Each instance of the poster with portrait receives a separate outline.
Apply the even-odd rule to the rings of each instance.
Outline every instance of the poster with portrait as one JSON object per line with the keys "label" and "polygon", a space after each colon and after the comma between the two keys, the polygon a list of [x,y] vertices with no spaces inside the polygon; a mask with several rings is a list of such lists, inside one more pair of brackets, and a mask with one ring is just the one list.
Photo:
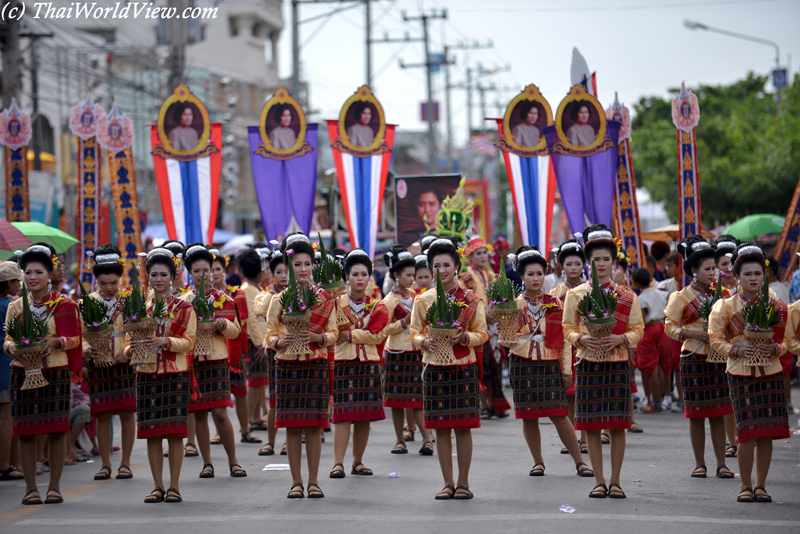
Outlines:
{"label": "poster with portrait", "polygon": [[461,175],[455,174],[442,174],[440,175],[405,176],[395,178],[396,218],[397,239],[399,244],[408,247],[428,233],[436,233],[436,217],[445,198],[454,195],[461,179]]}
{"label": "poster with portrait", "polygon": [[581,85],[577,83],[560,103],[555,116],[555,134],[557,138],[551,147],[551,152],[575,156],[590,156],[609,149],[616,143],[607,137],[607,122],[604,110],[600,102]]}
{"label": "poster with portrait", "polygon": [[211,124],[206,107],[185,85],[180,85],[175,90],[172,95],[165,100],[160,109],[157,124],[157,134],[160,145],[154,149],[153,154],[166,158],[182,161],[191,161],[209,156],[220,149],[213,143],[209,143],[211,136]]}
{"label": "poster with portrait", "polygon": [[390,148],[384,140],[384,135],[386,131],[386,123],[383,109],[379,101],[374,96],[368,86],[363,85],[344,104],[341,109],[338,122],[338,128],[339,138],[331,145],[335,148],[352,155],[362,157],[378,155],[388,152]]}
{"label": "poster with portrait", "polygon": [[548,151],[543,129],[553,124],[552,111],[547,101],[541,94],[537,86],[530,84],[510,102],[506,109],[503,120],[503,136],[495,142],[495,146],[504,151],[510,152],[523,157],[534,157],[547,154]]}
{"label": "poster with portrait", "polygon": [[255,149],[255,154],[278,160],[288,160],[312,152],[313,148],[306,138],[307,126],[305,114],[299,103],[293,98],[285,88],[279,88],[271,98],[267,101],[262,109],[259,125],[259,133],[261,144]]}

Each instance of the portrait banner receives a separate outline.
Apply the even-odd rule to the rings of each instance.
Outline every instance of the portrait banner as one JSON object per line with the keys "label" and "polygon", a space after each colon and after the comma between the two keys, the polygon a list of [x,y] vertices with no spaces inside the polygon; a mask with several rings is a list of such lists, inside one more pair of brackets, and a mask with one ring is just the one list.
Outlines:
{"label": "portrait banner", "polygon": [[395,227],[397,231],[397,242],[407,248],[427,234],[434,234],[438,233],[437,218],[445,198],[454,196],[462,178],[460,174],[441,174],[433,175],[398,176],[394,180],[395,186]]}
{"label": "portrait banner", "polygon": [[180,84],[161,106],[157,123],[151,127],[151,140],[154,169],[165,222],[169,237],[185,243],[200,242],[207,244],[213,243],[218,207],[221,167],[222,123],[211,123],[205,105],[185,86]]}
{"label": "portrait banner", "polygon": [[777,259],[779,267],[779,280],[785,282],[790,281],[794,271],[797,267],[798,258],[797,254],[800,253],[800,181],[798,181],[785,221],[783,229],[775,248],[775,258]]}
{"label": "portrait banner", "polygon": [[94,277],[92,273],[91,262],[86,259],[87,252],[93,253],[100,244],[98,240],[100,232],[102,182],[101,177],[101,150],[96,137],[92,136],[85,139],[78,137],[78,236],[78,278],[88,288],[92,288],[94,281]]}
{"label": "portrait banner", "polygon": [[607,120],[600,102],[581,85],[577,83],[559,105],[555,118],[555,125],[543,128],[563,205],[572,233],[583,232],[588,218],[590,224],[601,223],[611,227],[613,223],[614,188],[617,170],[617,145],[620,123],[614,120]]}
{"label": "portrait banner", "polygon": [[134,160],[131,147],[117,153],[108,153],[109,168],[111,177],[112,193],[117,234],[117,246],[121,250],[125,265],[122,284],[126,287],[130,286],[133,267],[139,268],[140,283],[145,284],[145,271],[138,264],[139,258],[138,254],[143,251],[139,205],[134,166]]}
{"label": "portrait banner", "polygon": [[395,126],[386,124],[383,109],[368,87],[364,84],[344,103],[338,120],[327,120],[328,128],[342,201],[352,245],[366,250],[371,258],[374,253],[394,139]]}
{"label": "portrait banner", "polygon": [[30,116],[19,109],[15,98],[12,98],[11,106],[0,114],[0,141],[4,147],[6,207],[6,221],[11,222],[30,222],[30,205],[27,154],[27,145],[31,138],[32,132]]}
{"label": "portrait banner", "polygon": [[615,92],[615,100],[613,105],[606,109],[606,116],[608,120],[615,120],[621,124],[618,141],[616,181],[614,195],[614,227],[616,235],[622,242],[622,248],[628,259],[628,273],[632,274],[635,269],[646,266],[643,244],[641,238],[641,227],[639,215],[632,156],[630,145],[630,130],[631,126],[630,113],[626,106],[621,105]]}

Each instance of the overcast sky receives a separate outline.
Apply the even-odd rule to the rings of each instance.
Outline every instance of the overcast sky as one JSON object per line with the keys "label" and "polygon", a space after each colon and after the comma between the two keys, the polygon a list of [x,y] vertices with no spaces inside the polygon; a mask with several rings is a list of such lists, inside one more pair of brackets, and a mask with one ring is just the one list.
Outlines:
{"label": "overcast sky", "polygon": [[[731,83],[752,71],[764,74],[775,68],[775,48],[710,32],[686,29],[682,21],[692,19],[707,25],[775,41],[780,47],[782,67],[790,56],[794,73],[800,60],[800,0],[592,0],[372,0],[373,39],[382,39],[386,31],[391,38],[422,36],[421,22],[403,22],[402,10],[411,16],[447,9],[448,20],[430,22],[431,52],[441,52],[443,45],[466,41],[493,42],[491,50],[457,51],[457,65],[451,68],[451,83],[464,82],[466,65],[510,67],[483,80],[507,91],[487,93],[488,116],[498,116],[496,102],[503,107],[528,83],[536,83],[554,111],[570,86],[570,68],[573,46],[579,49],[597,76],[599,98],[604,107],[611,103],[615,91],[629,105],[645,95],[668,96],[667,90],[685,80],[688,86]],[[362,5],[300,25],[302,73],[310,85],[310,99],[315,121],[337,118],[342,104],[365,80],[365,9]],[[419,116],[419,104],[426,99],[425,74],[422,68],[400,69],[398,59],[411,63],[424,62],[422,43],[373,44],[373,89],[384,107],[388,121],[410,131],[426,128]],[[285,27],[280,42],[280,75],[291,77],[291,0],[284,0]],[[466,90],[452,90],[456,143],[462,144],[466,137]],[[300,4],[300,20],[310,19],[349,4]],[[435,96],[444,111],[444,74],[434,75]],[[473,126],[479,124],[478,95],[474,94]]]}

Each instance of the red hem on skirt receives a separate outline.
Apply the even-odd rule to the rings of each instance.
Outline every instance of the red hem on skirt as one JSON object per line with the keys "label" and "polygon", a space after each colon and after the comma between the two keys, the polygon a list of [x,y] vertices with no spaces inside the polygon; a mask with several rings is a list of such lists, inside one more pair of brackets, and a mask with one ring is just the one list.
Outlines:
{"label": "red hem on skirt", "polygon": [[[788,439],[791,435],[788,428],[784,429],[771,428],[769,429],[750,431],[739,433],[737,430],[737,441],[740,442],[747,441],[752,439],[769,437],[773,440],[784,439]],[[780,434],[776,434],[776,432],[781,432]]]}
{"label": "red hem on skirt", "polygon": [[322,421],[318,420],[302,420],[284,421],[280,421],[276,420],[275,425],[276,428],[292,428],[305,427],[326,429],[329,428],[329,424],[327,420]]}
{"label": "red hem on skirt", "polygon": [[583,430],[590,431],[612,429],[631,429],[631,421],[620,421],[596,423],[579,423],[576,421],[574,425],[575,430]]}
{"label": "red hem on skirt", "polygon": [[202,402],[198,402],[190,401],[188,408],[188,412],[191,413],[203,410],[208,410],[219,407],[232,408],[234,403],[229,399],[220,401]]}
{"label": "red hem on skirt", "polygon": [[423,409],[423,402],[421,401],[416,402],[412,401],[393,401],[384,399],[384,407],[389,408],[404,408]]}
{"label": "red hem on skirt", "polygon": [[333,413],[332,418],[334,424],[342,422],[352,422],[365,421],[374,422],[387,419],[385,413],[382,409],[380,412],[375,412],[351,414],[339,414]]}
{"label": "red hem on skirt", "polygon": [[153,437],[158,437],[167,438],[171,437],[182,438],[188,438],[188,426],[180,426],[178,427],[169,427],[161,429],[143,430],[137,430],[137,439],[145,439]]}
{"label": "red hem on skirt", "polygon": [[102,413],[111,412],[115,415],[117,415],[119,411],[128,410],[135,411],[136,407],[136,398],[120,401],[104,403],[98,405],[90,404],[90,412],[92,416]]}
{"label": "red hem on skirt", "polygon": [[272,408],[276,407],[277,401],[277,399],[273,397],[268,400],[268,405],[271,409]]}
{"label": "red hem on skirt", "polygon": [[493,399],[493,408],[495,412],[503,412],[511,410],[511,405],[505,397]]}
{"label": "red hem on skirt", "polygon": [[252,380],[248,379],[246,382],[246,388],[261,387],[267,386],[270,384],[269,383],[268,379],[262,380],[260,379],[256,380]]}
{"label": "red hem on skirt", "polygon": [[734,414],[734,410],[732,405],[729,406],[707,410],[694,410],[690,411],[687,409],[684,410],[684,418],[696,419],[716,417],[727,415]]}
{"label": "red hem on skirt", "polygon": [[455,422],[453,421],[423,421],[423,429],[467,429],[480,428],[481,424],[480,419],[476,418],[474,419],[466,419]]}
{"label": "red hem on skirt", "polygon": [[238,397],[246,397],[247,393],[247,391],[246,387],[242,388],[233,388],[232,386],[231,390],[231,394]]}
{"label": "red hem on skirt", "polygon": [[42,435],[52,433],[70,433],[70,425],[68,420],[64,423],[60,423],[45,425],[34,425],[23,427],[12,426],[12,437],[34,435]]}
{"label": "red hem on skirt", "polygon": [[515,410],[515,419],[535,419],[547,417],[553,417],[568,416],[568,409],[555,409],[551,410]]}

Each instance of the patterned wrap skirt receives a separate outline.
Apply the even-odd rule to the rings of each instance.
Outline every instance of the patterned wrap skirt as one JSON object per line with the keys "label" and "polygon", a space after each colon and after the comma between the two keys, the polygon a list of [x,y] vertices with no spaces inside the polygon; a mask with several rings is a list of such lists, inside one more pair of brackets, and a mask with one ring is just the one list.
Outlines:
{"label": "patterned wrap skirt", "polygon": [[388,408],[408,408],[423,409],[423,396],[421,375],[423,369],[422,352],[395,352],[386,350],[384,353],[383,372],[384,396],[384,405]]}
{"label": "patterned wrap skirt", "polygon": [[576,385],[575,430],[631,429],[631,390],[630,385],[631,377],[629,361],[607,362],[591,362],[584,360],[576,365]]}
{"label": "patterned wrap skirt", "polygon": [[384,408],[382,390],[380,362],[362,361],[355,359],[348,361],[335,361],[334,374],[333,401],[333,423],[344,422],[371,421],[378,421],[386,418]]}
{"label": "patterned wrap skirt", "polygon": [[488,342],[483,345],[482,359],[483,379],[485,385],[491,388],[491,392],[493,404],[493,410],[496,412],[504,412],[512,408],[505,396],[502,384],[502,366],[494,356],[492,346],[492,342]]}
{"label": "patterned wrap skirt", "polygon": [[91,402],[91,416],[107,412],[117,413],[121,410],[136,410],[135,369],[128,364],[117,364],[107,367],[99,367],[90,361],[87,366],[89,391]]}
{"label": "patterned wrap skirt", "polygon": [[329,381],[327,359],[316,359],[308,361],[275,360],[276,420],[275,424],[277,428],[305,427],[328,428]]}
{"label": "patterned wrap skirt", "polygon": [[230,367],[227,359],[216,360],[194,361],[194,372],[198,387],[197,398],[190,398],[188,412],[192,412],[222,407],[234,407],[231,398],[230,375]]}
{"label": "patterned wrap skirt", "polygon": [[706,363],[707,354],[695,354],[683,356],[690,353],[683,352],[680,365],[680,377],[684,400],[684,418],[705,418],[722,416],[733,413],[729,387],[726,374],[726,363]]}
{"label": "patterned wrap skirt", "polygon": [[276,359],[273,354],[269,354],[267,359],[267,363],[269,379],[268,390],[268,406],[273,409],[276,405],[277,400],[276,393],[275,372],[276,374]]}
{"label": "patterned wrap skirt", "polygon": [[269,381],[269,374],[267,360],[275,357],[275,352],[270,349],[266,349],[267,358],[260,362],[255,360],[256,348],[254,344],[248,338],[248,352],[245,358],[246,363],[245,368],[246,383],[247,387],[256,387],[267,386]]}
{"label": "patterned wrap skirt", "polygon": [[229,362],[229,376],[231,393],[237,397],[245,397],[247,393],[246,380],[244,373],[244,368],[243,357],[240,361],[239,365],[235,365]]}
{"label": "patterned wrap skirt", "polygon": [[550,361],[539,361],[522,358],[512,354],[510,358],[509,369],[510,382],[512,387],[515,416],[517,419],[568,416],[568,408],[566,392],[562,382],[560,362],[556,360]]}
{"label": "patterned wrap skirt", "polygon": [[783,373],[778,373],[773,375],[754,377],[735,376],[728,374],[731,398],[735,415],[737,437],[739,442],[757,438],[785,439],[790,437],[786,400],[784,390]]}
{"label": "patterned wrap skirt", "polygon": [[457,366],[436,366],[428,365],[423,376],[423,382],[424,428],[429,429],[466,429],[477,428],[481,426],[479,415],[480,400],[479,393],[479,373],[477,364],[471,364],[465,367]]}
{"label": "patterned wrap skirt", "polygon": [[184,438],[188,437],[188,428],[187,424],[189,399],[190,397],[188,372],[162,374],[150,373],[137,373],[136,382],[137,439],[144,439],[154,437],[175,437]]}
{"label": "patterned wrap skirt", "polygon": [[12,366],[10,380],[12,424],[14,436],[38,435],[70,431],[69,413],[71,406],[71,380],[68,366],[42,369],[42,375],[49,384],[39,388],[20,390],[25,378],[25,371],[22,367]]}

